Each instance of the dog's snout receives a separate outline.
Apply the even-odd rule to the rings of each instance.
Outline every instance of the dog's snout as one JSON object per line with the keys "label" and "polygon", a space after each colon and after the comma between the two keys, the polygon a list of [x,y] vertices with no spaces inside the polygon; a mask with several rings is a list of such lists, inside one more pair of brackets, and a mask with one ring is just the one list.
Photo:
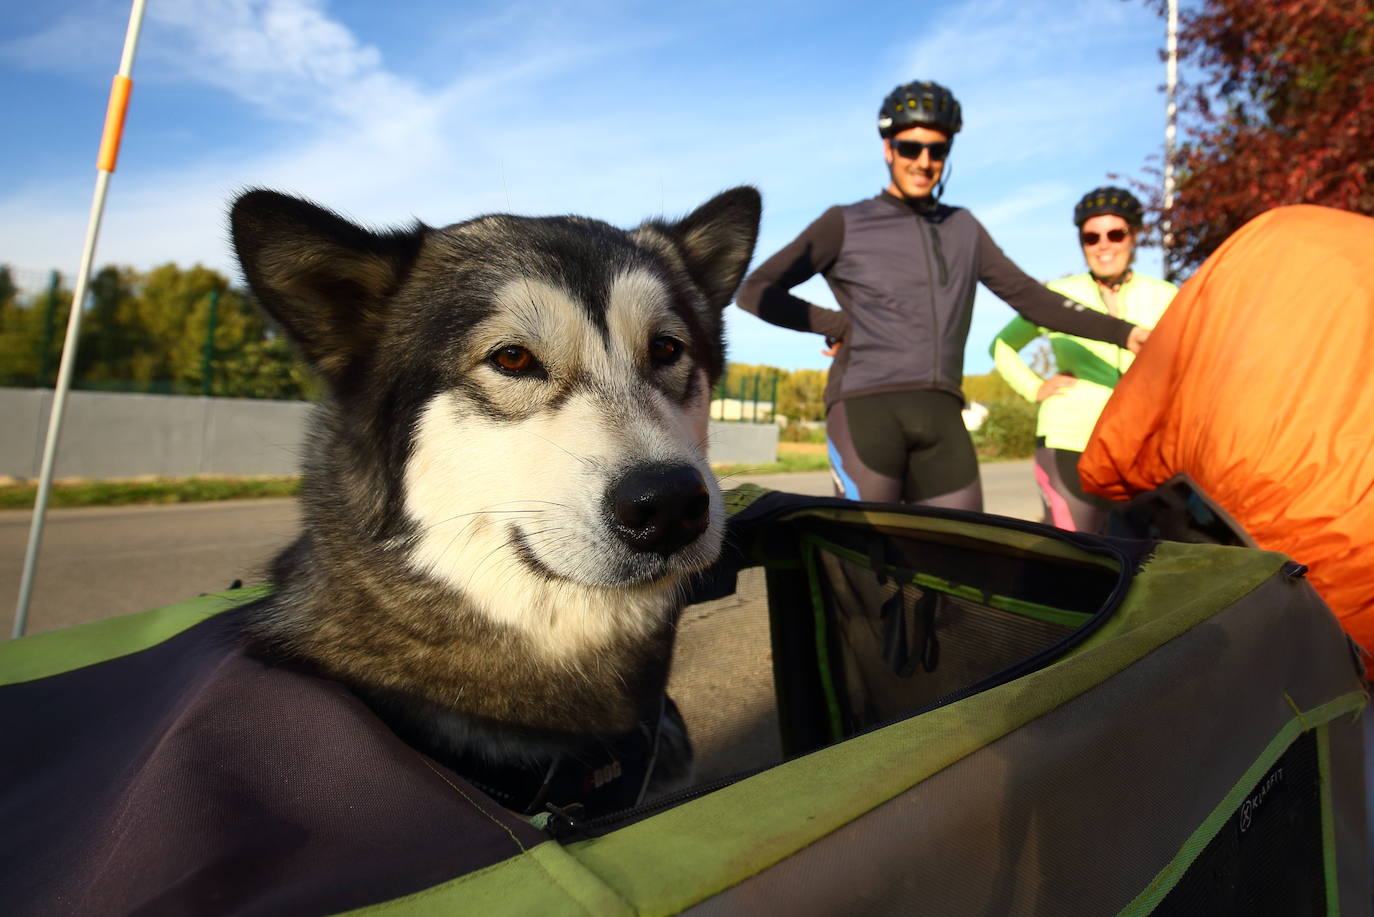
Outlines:
{"label": "dog's snout", "polygon": [[628,472],[611,487],[608,493],[609,510],[617,536],[635,551],[667,555],[689,544],[704,532],[709,524],[710,495],[697,469],[687,465],[669,465],[636,468]]}

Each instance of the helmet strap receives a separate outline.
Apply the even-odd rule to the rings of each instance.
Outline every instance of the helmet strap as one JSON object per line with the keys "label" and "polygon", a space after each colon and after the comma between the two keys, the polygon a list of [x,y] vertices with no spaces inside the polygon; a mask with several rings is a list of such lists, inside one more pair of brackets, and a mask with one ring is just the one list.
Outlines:
{"label": "helmet strap", "polygon": [[951,171],[951,164],[947,159],[944,168],[942,171],[940,181],[938,182],[931,195],[932,205],[938,204],[943,192]]}

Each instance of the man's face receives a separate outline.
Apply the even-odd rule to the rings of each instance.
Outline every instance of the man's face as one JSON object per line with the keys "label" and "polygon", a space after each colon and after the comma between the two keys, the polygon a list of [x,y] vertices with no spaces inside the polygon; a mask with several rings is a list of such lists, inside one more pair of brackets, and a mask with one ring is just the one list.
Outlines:
{"label": "man's face", "polygon": [[943,158],[933,158],[929,149],[922,150],[915,158],[902,155],[898,150],[900,144],[893,141],[914,141],[922,144],[949,143],[949,135],[937,129],[915,125],[898,132],[890,140],[884,140],[884,154],[892,179],[887,191],[897,196],[908,199],[917,199],[929,197],[940,180],[945,164]]}
{"label": "man's face", "polygon": [[1122,217],[1110,213],[1092,217],[1084,222],[1080,229],[1080,239],[1088,266],[1095,275],[1106,278],[1116,277],[1126,270],[1131,261],[1134,247],[1134,235],[1129,225]]}

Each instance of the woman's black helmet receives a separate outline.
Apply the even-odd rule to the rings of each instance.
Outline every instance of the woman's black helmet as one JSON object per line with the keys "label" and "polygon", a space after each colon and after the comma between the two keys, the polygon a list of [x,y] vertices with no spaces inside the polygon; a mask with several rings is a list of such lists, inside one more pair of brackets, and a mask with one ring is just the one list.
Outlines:
{"label": "woman's black helmet", "polygon": [[1133,228],[1138,229],[1142,227],[1144,214],[1142,203],[1130,192],[1122,188],[1111,186],[1103,186],[1089,192],[1075,205],[1073,217],[1075,226],[1080,228],[1089,219],[1095,216],[1109,214],[1120,216]]}
{"label": "woman's black helmet", "polygon": [[913,126],[925,126],[941,130],[953,137],[962,127],[961,107],[951,92],[940,84],[928,81],[915,81],[895,88],[883,101],[878,117],[878,129],[882,138],[889,138],[900,131]]}

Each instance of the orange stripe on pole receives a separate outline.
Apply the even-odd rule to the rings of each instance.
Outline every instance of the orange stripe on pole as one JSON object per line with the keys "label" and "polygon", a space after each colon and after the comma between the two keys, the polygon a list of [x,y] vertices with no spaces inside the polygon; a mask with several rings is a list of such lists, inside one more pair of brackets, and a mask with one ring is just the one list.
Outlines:
{"label": "orange stripe on pole", "polygon": [[127,109],[132,87],[132,80],[126,76],[117,74],[114,78],[111,90],[97,166],[99,170],[111,173],[115,170]]}

